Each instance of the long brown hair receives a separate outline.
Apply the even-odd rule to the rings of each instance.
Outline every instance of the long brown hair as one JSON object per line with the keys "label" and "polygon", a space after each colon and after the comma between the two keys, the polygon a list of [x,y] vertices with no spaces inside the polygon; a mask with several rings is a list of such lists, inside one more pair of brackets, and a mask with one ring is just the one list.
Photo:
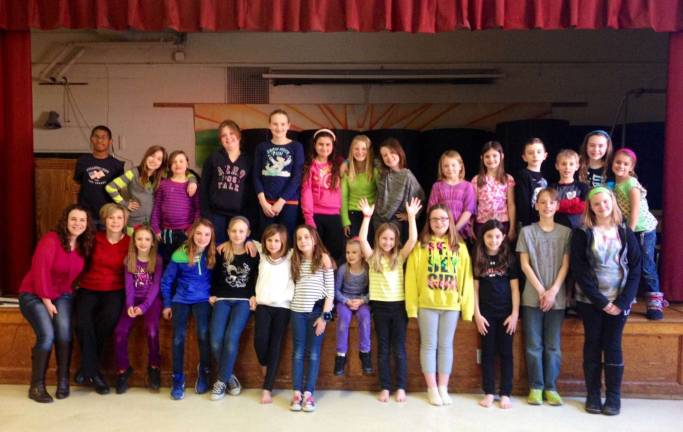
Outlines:
{"label": "long brown hair", "polygon": [[194,222],[189,231],[188,238],[185,243],[184,246],[188,256],[188,264],[191,268],[194,264],[194,259],[197,254],[197,247],[194,241],[194,235],[199,226],[204,226],[210,228],[211,234],[211,239],[209,244],[205,250],[207,256],[206,260],[208,269],[212,269],[215,265],[216,259],[215,230],[213,224],[209,219],[202,218]]}
{"label": "long brown hair", "polygon": [[489,265],[489,261],[484,238],[485,233],[494,229],[500,230],[504,237],[502,241],[497,255],[498,259],[497,261],[498,267],[494,270],[506,273],[512,261],[512,255],[509,243],[505,237],[507,236],[504,226],[501,222],[495,219],[491,219],[483,225],[481,233],[476,242],[475,246],[473,268],[473,272],[476,277],[484,276]]}
{"label": "long brown hair", "polygon": [[291,271],[293,282],[298,282],[301,276],[301,265],[304,259],[305,259],[303,253],[298,248],[296,240],[296,233],[300,230],[307,230],[311,236],[314,242],[311,263],[311,273],[314,273],[323,267],[323,255],[328,253],[321,240],[320,236],[315,228],[306,224],[298,226],[294,232],[293,247],[293,251],[291,261]]}
{"label": "long brown hair", "polygon": [[189,159],[187,155],[184,151],[180,150],[175,150],[169,155],[167,163],[167,177],[170,178],[173,176],[172,169],[172,165],[175,159],[178,155],[182,155],[184,156],[186,160],[188,165],[186,169],[185,176],[187,177],[190,172],[189,163]]}
{"label": "long brown hair", "polygon": [[603,168],[601,176],[605,181],[610,166],[613,152],[613,144],[609,133],[603,130],[595,130],[585,135],[584,139],[579,151],[579,181],[584,182],[588,182],[588,170],[590,159],[587,152],[587,147],[589,139],[594,136],[601,136],[606,139],[607,143],[605,154],[602,159],[603,163]]}
{"label": "long brown hair", "polygon": [[54,229],[60,241],[62,248],[67,252],[71,252],[69,238],[70,234],[68,230],[68,218],[70,213],[75,210],[81,211],[85,213],[87,218],[86,227],[85,231],[76,238],[76,245],[75,249],[80,256],[85,258],[89,256],[92,250],[96,231],[92,220],[92,216],[86,208],[78,204],[71,204],[64,209]]}
{"label": "long brown hair", "polygon": [[[389,268],[393,271],[396,267],[398,263],[398,257],[400,249],[400,233],[398,228],[394,223],[388,222],[387,223],[383,223],[376,229],[374,242],[375,247],[372,254],[369,259],[368,262],[370,269],[376,272],[383,272],[382,257],[386,256],[389,261]],[[393,232],[395,237],[395,245],[389,253],[384,252],[379,245],[379,240],[381,236],[387,229]]]}
{"label": "long brown hair", "polygon": [[[164,169],[167,164],[167,153],[164,147],[159,145],[153,145],[146,150],[138,167],[140,182],[143,186],[151,183],[152,189],[156,190],[161,180],[164,176]],[[162,151],[162,161],[160,166],[154,172],[150,177],[146,164],[147,159],[158,151]]]}
{"label": "long brown hair", "polygon": [[328,158],[327,162],[331,167],[331,175],[330,190],[336,190],[340,188],[340,168],[338,161],[336,139],[332,134],[323,130],[315,133],[311,143],[310,149],[306,157],[304,165],[302,179],[306,180],[310,174],[311,167],[315,158],[317,157],[315,146],[318,139],[325,137],[330,138],[332,142],[332,152]]}
{"label": "long brown hair", "polygon": [[138,250],[135,244],[135,238],[138,232],[147,231],[150,235],[152,239],[152,242],[146,267],[147,273],[151,274],[155,271],[157,256],[157,241],[154,233],[150,226],[146,224],[143,224],[136,227],[133,232],[129,246],[128,254],[126,258],[126,266],[129,273],[135,273],[137,270]]}
{"label": "long brown hair", "polygon": [[430,240],[433,234],[431,231],[430,220],[431,213],[437,210],[441,210],[446,212],[449,222],[448,231],[447,229],[446,236],[448,239],[448,245],[452,252],[457,253],[461,239],[459,234],[455,227],[454,219],[450,210],[445,204],[436,204],[429,208],[427,214],[427,220],[420,234],[420,244],[422,247],[426,247]]}
{"label": "long brown hair", "polygon": [[[280,224],[271,224],[265,228],[261,236],[262,252],[266,256],[274,259],[279,258],[283,256],[287,253],[288,245],[288,234],[287,229],[284,225]],[[275,234],[279,236],[281,243],[280,255],[275,258],[272,257],[266,246],[266,240],[271,237],[275,236]]]}
{"label": "long brown hair", "polygon": [[483,146],[480,153],[480,169],[477,178],[477,187],[480,188],[484,186],[485,178],[487,171],[484,161],[484,155],[491,150],[497,151],[500,155],[500,165],[496,168],[495,177],[496,182],[503,184],[507,184],[507,178],[504,167],[504,152],[501,144],[497,141],[488,141]]}
{"label": "long brown hair", "polygon": [[[348,166],[347,176],[350,181],[355,181],[356,175],[361,173],[365,173],[368,179],[368,182],[372,182],[375,174],[374,155],[371,141],[369,137],[361,134],[354,137],[349,147]],[[366,144],[367,154],[365,161],[360,164],[357,163],[353,157],[353,147],[360,144]]]}
{"label": "long brown hair", "polygon": [[[381,143],[378,150],[381,154],[381,149],[385,147],[389,149],[392,152],[396,153],[399,157],[399,168],[402,169],[406,167],[406,157],[405,152],[399,141],[395,138],[388,138]],[[383,173],[387,173],[389,171],[389,167],[385,164],[383,158],[380,158],[381,162],[381,168]]]}

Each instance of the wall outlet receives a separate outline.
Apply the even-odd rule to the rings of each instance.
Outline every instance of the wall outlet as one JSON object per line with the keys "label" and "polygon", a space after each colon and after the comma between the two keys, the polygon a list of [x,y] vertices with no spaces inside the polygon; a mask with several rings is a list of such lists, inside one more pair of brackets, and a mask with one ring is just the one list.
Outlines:
{"label": "wall outlet", "polygon": [[477,364],[481,364],[481,349],[477,349],[476,352],[476,362]]}

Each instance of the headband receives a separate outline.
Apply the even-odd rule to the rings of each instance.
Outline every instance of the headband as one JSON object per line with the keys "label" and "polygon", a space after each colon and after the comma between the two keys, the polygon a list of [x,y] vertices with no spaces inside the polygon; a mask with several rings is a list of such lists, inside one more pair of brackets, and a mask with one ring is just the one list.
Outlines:
{"label": "headband", "polygon": [[637,157],[634,151],[629,148],[621,148],[617,150],[617,153],[624,153],[633,159],[634,163],[638,162],[637,161]]}
{"label": "headband", "polygon": [[606,193],[611,194],[611,190],[606,187],[602,186],[598,186],[594,188],[589,191],[588,196],[588,200],[593,199],[591,198],[599,193]]}
{"label": "headband", "polygon": [[598,130],[594,130],[588,133],[587,136],[598,135],[602,135],[606,137],[611,139],[610,135],[607,131],[600,129],[596,129]]}
{"label": "headband", "polygon": [[314,133],[313,137],[314,141],[318,135],[322,133],[326,133],[331,135],[334,141],[336,141],[336,135],[331,130],[326,128],[323,128],[318,130]]}

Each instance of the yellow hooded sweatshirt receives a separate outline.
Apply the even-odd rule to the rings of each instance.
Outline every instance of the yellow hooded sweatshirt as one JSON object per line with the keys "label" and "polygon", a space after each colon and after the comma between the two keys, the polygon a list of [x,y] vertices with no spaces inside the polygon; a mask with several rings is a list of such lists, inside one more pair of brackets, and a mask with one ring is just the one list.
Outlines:
{"label": "yellow hooded sweatshirt", "polygon": [[463,320],[471,321],[474,313],[474,295],[472,266],[466,245],[461,241],[457,252],[453,252],[448,245],[448,239],[432,237],[426,246],[417,245],[409,256],[405,277],[405,299],[407,315],[411,318],[417,317],[419,308],[426,308],[442,310],[459,310]]}

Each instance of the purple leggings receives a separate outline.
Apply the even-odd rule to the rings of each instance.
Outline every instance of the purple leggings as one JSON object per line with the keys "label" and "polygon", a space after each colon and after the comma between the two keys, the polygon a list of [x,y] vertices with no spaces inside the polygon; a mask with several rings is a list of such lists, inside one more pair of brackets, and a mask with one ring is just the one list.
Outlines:
{"label": "purple leggings", "polygon": [[[160,363],[159,332],[159,324],[161,313],[161,301],[157,296],[143,316],[148,345],[148,366],[159,367]],[[115,355],[116,367],[119,372],[125,370],[130,366],[128,354],[128,339],[134,323],[135,319],[128,316],[126,307],[124,309],[115,330]],[[133,304],[138,305],[145,300],[136,298]]]}
{"label": "purple leggings", "polygon": [[359,341],[359,345],[360,352],[370,352],[371,348],[371,315],[369,305],[365,304],[361,305],[355,312],[343,303],[338,302],[336,308],[338,319],[336,334],[336,338],[337,342],[336,349],[338,353],[347,353],[348,347],[349,326],[353,316],[355,314],[358,320]]}

